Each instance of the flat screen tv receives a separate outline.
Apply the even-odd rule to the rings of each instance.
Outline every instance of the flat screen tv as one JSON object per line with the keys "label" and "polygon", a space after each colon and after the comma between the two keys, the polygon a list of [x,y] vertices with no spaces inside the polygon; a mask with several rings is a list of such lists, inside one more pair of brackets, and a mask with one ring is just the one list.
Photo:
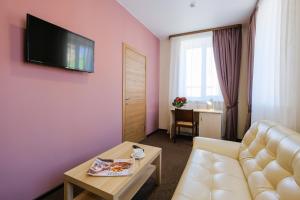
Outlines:
{"label": "flat screen tv", "polygon": [[27,15],[26,40],[26,59],[28,62],[63,68],[73,70],[81,71],[90,73],[94,72],[94,41],[84,37],[60,27],[28,14]]}

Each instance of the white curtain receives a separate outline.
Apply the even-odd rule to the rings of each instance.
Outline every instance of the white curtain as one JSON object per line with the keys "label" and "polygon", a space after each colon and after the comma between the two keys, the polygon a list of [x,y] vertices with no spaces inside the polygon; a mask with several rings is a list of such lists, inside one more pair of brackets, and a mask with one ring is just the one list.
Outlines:
{"label": "white curtain", "polygon": [[253,82],[252,111],[252,122],[263,119],[271,120],[282,124],[292,129],[300,131],[300,55],[300,0],[261,0],[258,5],[254,59]]}
{"label": "white curtain", "polygon": [[223,98],[220,90],[215,67],[212,44],[212,32],[207,32],[188,36],[176,37],[171,39],[170,71],[169,104],[177,97],[187,97],[189,104],[198,107],[205,103],[206,107],[206,101],[211,100],[215,104],[221,105],[217,107],[222,107]]}
{"label": "white curtain", "polygon": [[179,74],[180,74],[180,66],[182,66],[183,60],[182,62],[181,56],[183,53],[181,47],[181,43],[183,39],[183,37],[174,37],[172,38],[171,38],[170,57],[170,65],[169,92],[169,103],[170,103],[178,96],[184,96],[178,92],[183,90],[179,88],[182,86]]}

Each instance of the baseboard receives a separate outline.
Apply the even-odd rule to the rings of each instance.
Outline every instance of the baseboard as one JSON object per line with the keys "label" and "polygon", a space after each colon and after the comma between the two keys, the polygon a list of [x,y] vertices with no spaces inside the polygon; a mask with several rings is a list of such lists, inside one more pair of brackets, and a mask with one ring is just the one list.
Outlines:
{"label": "baseboard", "polygon": [[33,199],[35,200],[39,200],[44,198],[52,193],[53,193],[63,187],[63,183],[60,184],[52,189],[44,193],[36,198]]}
{"label": "baseboard", "polygon": [[161,133],[161,132],[163,133],[167,133],[168,130],[166,129],[159,129],[161,128],[157,129],[154,131],[148,134],[146,137],[148,137],[156,133]]}
{"label": "baseboard", "polygon": [[147,138],[156,133],[159,132],[159,129],[156,129],[156,130],[146,135]]}
{"label": "baseboard", "polygon": [[167,129],[163,129],[159,128],[158,131],[163,132],[168,132],[168,130]]}

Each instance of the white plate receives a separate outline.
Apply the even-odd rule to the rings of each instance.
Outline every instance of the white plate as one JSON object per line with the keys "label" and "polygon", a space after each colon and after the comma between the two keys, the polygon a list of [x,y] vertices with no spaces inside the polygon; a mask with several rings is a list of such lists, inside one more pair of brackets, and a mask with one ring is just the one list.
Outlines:
{"label": "white plate", "polygon": [[145,157],[145,153],[141,154],[141,156],[135,156],[133,152],[131,155],[132,158],[138,159],[137,160],[141,159]]}

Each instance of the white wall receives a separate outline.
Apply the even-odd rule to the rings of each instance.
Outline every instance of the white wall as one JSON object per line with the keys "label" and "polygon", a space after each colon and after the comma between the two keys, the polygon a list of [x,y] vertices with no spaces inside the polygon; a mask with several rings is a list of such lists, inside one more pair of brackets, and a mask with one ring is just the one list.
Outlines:
{"label": "white wall", "polygon": [[238,116],[238,134],[239,138],[242,138],[244,134],[244,131],[246,123],[248,105],[247,100],[247,77],[248,71],[247,73],[248,57],[248,50],[247,45],[248,37],[248,24],[244,24],[242,30],[242,49],[241,64],[240,75],[239,94],[239,98],[238,111],[239,109]]}
{"label": "white wall", "polygon": [[167,39],[161,40],[160,43],[160,76],[159,97],[159,128],[162,129],[168,129],[169,121],[169,73],[170,53],[170,42],[168,38]]}
{"label": "white wall", "polygon": [[[168,100],[169,96],[169,75],[170,53],[170,42],[168,38],[160,40],[160,80],[159,103],[159,128],[164,129],[168,129],[169,123],[169,104]],[[248,61],[247,56],[247,24],[244,24],[242,30],[242,34],[243,32],[242,39],[243,37],[242,46],[241,71],[240,76],[239,101],[239,103],[238,110],[239,108],[238,119],[238,134],[239,138],[242,138],[244,130],[246,120],[247,112],[247,65]]]}

